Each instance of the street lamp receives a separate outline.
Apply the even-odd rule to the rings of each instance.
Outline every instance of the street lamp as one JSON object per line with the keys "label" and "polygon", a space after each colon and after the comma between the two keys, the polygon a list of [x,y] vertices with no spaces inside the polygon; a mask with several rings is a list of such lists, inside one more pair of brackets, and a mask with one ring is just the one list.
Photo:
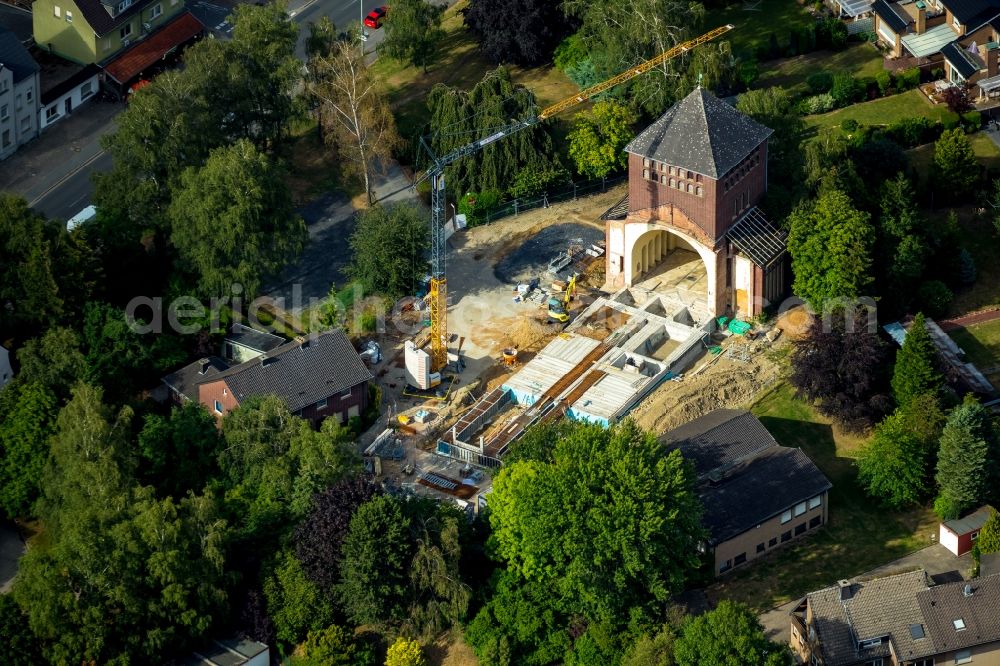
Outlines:
{"label": "street lamp", "polygon": [[359,4],[359,13],[360,39],[362,42],[367,41],[369,35],[365,27],[364,22],[363,0],[358,0]]}

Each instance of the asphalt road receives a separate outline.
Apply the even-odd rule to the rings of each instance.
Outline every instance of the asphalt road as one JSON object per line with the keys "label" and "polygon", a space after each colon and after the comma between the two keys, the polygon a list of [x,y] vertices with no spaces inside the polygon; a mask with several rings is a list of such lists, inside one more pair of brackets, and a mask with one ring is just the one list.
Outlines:
{"label": "asphalt road", "polygon": [[[90,177],[91,173],[111,170],[112,161],[109,155],[102,153],[98,158],[75,171],[29,204],[50,218],[65,219],[71,217],[91,203],[93,187]],[[289,7],[289,14],[300,26],[300,34],[296,52],[300,59],[305,59],[305,41],[309,31],[308,24],[319,20],[324,16],[328,16],[340,30],[345,29],[373,9],[386,3],[386,0],[300,0]],[[225,38],[231,34],[231,29],[225,21],[228,10],[224,7],[202,0],[197,0],[189,5],[193,13],[204,23],[215,38]],[[366,51],[372,51],[382,35],[380,30],[373,33],[366,43]]]}

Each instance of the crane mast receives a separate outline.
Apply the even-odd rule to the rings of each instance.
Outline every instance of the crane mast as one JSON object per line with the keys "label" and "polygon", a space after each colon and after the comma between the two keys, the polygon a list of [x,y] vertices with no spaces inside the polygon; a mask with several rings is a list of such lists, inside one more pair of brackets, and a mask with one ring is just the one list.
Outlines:
{"label": "crane mast", "polygon": [[733,29],[733,25],[725,25],[677,45],[653,58],[600,83],[583,90],[544,109],[536,116],[513,122],[490,135],[456,149],[441,157],[435,156],[428,142],[421,138],[422,147],[430,158],[431,164],[419,182],[430,179],[431,189],[431,277],[428,295],[431,324],[431,347],[430,358],[432,371],[437,372],[446,366],[448,337],[447,314],[446,239],[445,232],[446,210],[446,195],[444,169],[450,164],[516,132],[530,127],[565,110],[572,108],[609,89],[651,70],[669,60],[713,39]]}

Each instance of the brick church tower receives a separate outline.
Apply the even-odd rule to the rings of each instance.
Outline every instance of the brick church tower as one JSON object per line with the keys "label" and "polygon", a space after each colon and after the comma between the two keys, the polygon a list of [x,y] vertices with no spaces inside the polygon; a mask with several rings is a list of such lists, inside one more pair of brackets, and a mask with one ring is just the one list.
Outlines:
{"label": "brick church tower", "polygon": [[767,191],[767,147],[771,131],[699,87],[644,130],[625,149],[628,154],[629,185],[627,198],[606,213],[607,281],[605,288],[610,291],[633,286],[654,273],[675,249],[694,251],[704,264],[704,305],[710,315],[754,316],[784,295],[787,284],[785,234],[767,220],[758,206]]}

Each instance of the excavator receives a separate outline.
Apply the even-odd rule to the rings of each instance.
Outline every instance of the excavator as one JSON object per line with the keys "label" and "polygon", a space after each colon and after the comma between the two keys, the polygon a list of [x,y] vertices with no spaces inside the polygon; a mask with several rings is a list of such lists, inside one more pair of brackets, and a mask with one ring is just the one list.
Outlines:
{"label": "excavator", "polygon": [[578,274],[574,273],[569,280],[561,298],[555,297],[550,297],[547,303],[548,313],[549,319],[561,323],[566,323],[569,319],[569,305],[575,294]]}

